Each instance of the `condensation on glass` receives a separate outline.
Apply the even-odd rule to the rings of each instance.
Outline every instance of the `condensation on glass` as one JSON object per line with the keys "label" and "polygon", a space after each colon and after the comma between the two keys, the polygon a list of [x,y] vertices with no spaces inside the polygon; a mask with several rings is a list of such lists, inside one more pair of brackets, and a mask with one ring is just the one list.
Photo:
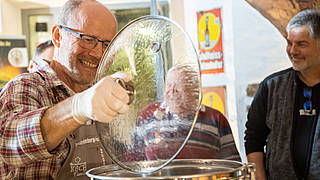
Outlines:
{"label": "condensation on glass", "polygon": [[97,81],[106,76],[119,71],[124,71],[129,73],[133,76],[134,98],[130,106],[129,112],[117,116],[114,121],[108,124],[102,123],[97,123],[97,129],[99,137],[104,148],[110,156],[118,165],[127,170],[138,173],[149,173],[157,170],[168,164],[177,154],[183,147],[192,131],[201,101],[201,90],[200,67],[196,51],[191,40],[181,27],[171,20],[161,16],[144,16],[131,22],[121,30],[117,34],[104,54],[97,73],[96,80]]}

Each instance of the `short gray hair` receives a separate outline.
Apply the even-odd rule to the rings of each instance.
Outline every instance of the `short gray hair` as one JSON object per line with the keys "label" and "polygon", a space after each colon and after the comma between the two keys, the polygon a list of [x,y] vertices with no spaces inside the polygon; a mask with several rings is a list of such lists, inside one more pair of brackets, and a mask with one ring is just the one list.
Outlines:
{"label": "short gray hair", "polygon": [[200,78],[199,80],[200,72],[197,72],[197,71],[193,66],[189,65],[178,65],[173,67],[168,70],[167,75],[173,72],[177,72],[178,73],[180,77],[179,77],[185,84],[186,85],[193,89],[200,89],[199,84]]}
{"label": "short gray hair", "polygon": [[169,69],[168,73],[167,71],[167,76],[171,73],[176,72],[179,77],[176,78],[180,78],[178,79],[182,80],[183,84],[187,91],[187,93],[191,93],[193,98],[195,97],[199,97],[199,96],[201,93],[201,84],[200,73],[197,69],[190,65],[178,65]]}
{"label": "short gray hair", "polygon": [[300,12],[292,18],[288,24],[286,29],[288,34],[289,32],[289,31],[295,28],[301,27],[304,26],[308,26],[310,36],[314,38],[315,39],[320,39],[320,11],[316,10],[305,10]]}

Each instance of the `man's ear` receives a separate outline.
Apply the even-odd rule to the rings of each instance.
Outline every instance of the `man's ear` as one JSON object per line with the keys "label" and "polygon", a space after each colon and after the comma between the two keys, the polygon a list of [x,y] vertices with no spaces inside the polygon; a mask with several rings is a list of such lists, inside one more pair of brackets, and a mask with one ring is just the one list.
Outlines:
{"label": "man's ear", "polygon": [[52,28],[52,41],[55,46],[56,47],[60,48],[60,43],[62,38],[61,34],[62,36],[61,32],[62,28],[58,25],[54,25]]}

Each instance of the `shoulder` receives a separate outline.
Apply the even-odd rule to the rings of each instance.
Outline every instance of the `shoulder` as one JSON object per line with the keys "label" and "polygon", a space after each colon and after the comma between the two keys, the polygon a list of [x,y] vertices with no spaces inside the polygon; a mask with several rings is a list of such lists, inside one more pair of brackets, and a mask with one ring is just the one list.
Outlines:
{"label": "shoulder", "polygon": [[153,102],[149,104],[141,110],[141,113],[150,112],[150,111],[154,111],[160,108],[161,104],[160,102]]}
{"label": "shoulder", "polygon": [[286,79],[291,76],[292,77],[294,77],[296,73],[295,70],[294,71],[292,67],[290,68],[276,72],[266,77],[263,81],[264,82],[272,81],[275,80]]}
{"label": "shoulder", "polygon": [[213,108],[203,105],[201,106],[203,106],[200,111],[199,113],[199,117],[203,123],[203,121],[210,121],[212,124],[212,121],[214,121],[219,124],[222,125],[229,126],[229,124],[225,116],[219,111]]}
{"label": "shoulder", "polygon": [[153,102],[149,104],[140,111],[139,117],[143,119],[145,119],[149,117],[154,115],[154,112],[160,109],[161,103],[159,102]]}
{"label": "shoulder", "polygon": [[27,94],[31,93],[35,93],[41,91],[41,89],[46,89],[46,81],[37,73],[24,73],[17,76],[8,82],[2,90],[3,92],[3,94],[10,95],[19,95],[20,93],[24,93],[21,95],[27,96]]}
{"label": "shoulder", "polygon": [[30,111],[30,109],[35,108],[41,108],[44,102],[47,104],[51,103],[48,93],[47,88],[39,75],[32,73],[25,73],[20,75],[19,75],[7,83],[2,90],[0,98],[0,109],[2,109],[1,115],[5,115],[14,112],[18,114],[21,113]]}
{"label": "shoulder", "polygon": [[259,84],[259,88],[257,92],[257,94],[263,93],[267,93],[270,89],[278,89],[274,87],[279,87],[282,89],[288,87],[288,85],[293,83],[294,82],[297,75],[297,73],[293,68],[289,68],[284,70],[276,72],[268,76]]}
{"label": "shoulder", "polygon": [[17,76],[7,83],[7,86],[18,85],[26,85],[30,86],[34,84],[44,83],[44,79],[37,73],[24,73],[22,74],[21,74]]}
{"label": "shoulder", "polygon": [[223,116],[223,114],[219,111],[215,109],[205,105],[202,105],[200,112],[201,113],[205,115],[212,115]]}

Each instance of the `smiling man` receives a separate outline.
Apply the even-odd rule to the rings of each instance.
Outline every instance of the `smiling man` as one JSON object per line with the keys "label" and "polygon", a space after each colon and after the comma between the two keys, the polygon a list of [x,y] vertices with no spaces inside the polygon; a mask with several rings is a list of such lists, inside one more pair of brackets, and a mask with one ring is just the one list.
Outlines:
{"label": "smiling man", "polygon": [[[320,104],[320,12],[315,10],[306,10],[299,13],[291,19],[287,27],[287,46],[286,50],[289,58],[292,64],[292,68],[271,75],[264,80],[261,84],[249,110],[245,140],[245,144],[248,161],[256,163],[257,173],[257,180],[266,179],[274,180],[283,179],[293,180],[298,179],[309,179],[307,180],[319,179],[320,175],[320,122],[319,118]],[[266,153],[264,148],[266,145]]]}
{"label": "smiling man", "polygon": [[84,173],[91,168],[111,163],[100,144],[94,124],[97,121],[108,123],[113,120],[115,116],[128,110],[129,97],[125,90],[114,79],[121,78],[125,81],[131,80],[131,76],[125,73],[120,73],[106,77],[93,85],[98,65],[103,53],[116,32],[117,23],[114,17],[106,7],[94,0],[69,0],[62,8],[58,20],[58,24],[52,28],[52,41],[55,47],[54,57],[49,64],[40,60],[34,72],[20,75],[8,83],[3,90],[0,100],[0,120],[1,124],[0,135],[0,179],[88,179]]}

